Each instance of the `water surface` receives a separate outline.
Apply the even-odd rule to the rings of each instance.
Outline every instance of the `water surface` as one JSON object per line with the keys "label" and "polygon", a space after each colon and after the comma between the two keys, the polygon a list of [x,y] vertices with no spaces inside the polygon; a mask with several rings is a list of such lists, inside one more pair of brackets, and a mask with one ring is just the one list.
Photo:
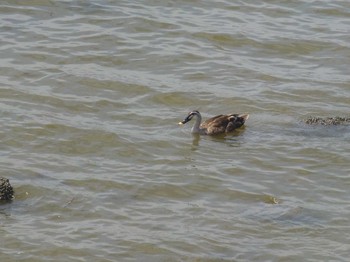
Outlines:
{"label": "water surface", "polygon": [[[0,206],[2,240],[0,261],[328,261],[347,261],[349,256],[350,179],[349,175],[350,147],[350,126],[306,126],[302,120],[310,116],[349,116],[350,69],[350,4],[346,1],[242,1],[235,3],[231,1],[37,1],[6,1],[0,4],[1,34],[0,103],[1,121],[0,142],[0,175],[8,178],[15,189],[15,200]],[[190,135],[190,124],[181,128],[176,125],[192,109],[201,110],[204,118],[223,113],[251,113],[245,127],[230,135],[218,137],[198,137]]]}

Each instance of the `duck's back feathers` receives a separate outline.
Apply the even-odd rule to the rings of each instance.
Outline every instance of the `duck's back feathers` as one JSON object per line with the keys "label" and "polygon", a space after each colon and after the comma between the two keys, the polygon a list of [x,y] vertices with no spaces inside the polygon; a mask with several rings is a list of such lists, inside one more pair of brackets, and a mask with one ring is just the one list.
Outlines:
{"label": "duck's back feathers", "polygon": [[249,115],[247,114],[229,114],[227,115],[219,115],[211,118],[202,123],[200,127],[206,130],[206,134],[211,135],[213,135],[223,133],[229,133],[242,126],[249,117]]}

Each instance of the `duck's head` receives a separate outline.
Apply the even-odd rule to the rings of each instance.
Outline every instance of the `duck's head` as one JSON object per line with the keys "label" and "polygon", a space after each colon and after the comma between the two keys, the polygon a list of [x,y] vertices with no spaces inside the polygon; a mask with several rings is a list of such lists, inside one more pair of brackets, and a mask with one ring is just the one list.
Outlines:
{"label": "duck's head", "polygon": [[200,115],[199,111],[195,110],[190,112],[189,112],[186,118],[182,121],[177,124],[181,125],[186,124],[188,122],[195,116],[196,116]]}

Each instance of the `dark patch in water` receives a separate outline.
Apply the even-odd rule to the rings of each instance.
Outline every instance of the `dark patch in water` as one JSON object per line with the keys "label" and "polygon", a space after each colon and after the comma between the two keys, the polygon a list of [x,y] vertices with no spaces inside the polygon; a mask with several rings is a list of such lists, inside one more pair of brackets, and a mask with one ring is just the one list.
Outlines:
{"label": "dark patch in water", "polygon": [[341,125],[349,125],[350,123],[350,117],[341,117],[338,116],[334,117],[329,117],[325,118],[317,117],[310,117],[303,121],[307,124],[312,125],[324,125],[328,126]]}

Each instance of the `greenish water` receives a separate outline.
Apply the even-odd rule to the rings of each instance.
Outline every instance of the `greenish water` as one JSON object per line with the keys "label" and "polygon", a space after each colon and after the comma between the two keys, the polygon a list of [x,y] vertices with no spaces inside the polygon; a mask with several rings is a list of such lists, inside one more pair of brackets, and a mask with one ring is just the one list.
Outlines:
{"label": "greenish water", "polygon": [[[350,178],[350,126],[307,126],[301,121],[310,116],[349,116],[350,69],[350,4],[346,1],[291,2],[287,1],[238,2],[224,1],[29,1],[7,1],[0,3],[1,40],[0,97],[0,176],[8,177],[15,190],[14,202],[0,204],[1,261],[347,261],[349,256]],[[190,134],[190,124],[178,128],[177,124],[192,109],[200,110],[205,118],[222,113],[251,113],[246,126],[233,134],[223,137],[195,137]]]}

